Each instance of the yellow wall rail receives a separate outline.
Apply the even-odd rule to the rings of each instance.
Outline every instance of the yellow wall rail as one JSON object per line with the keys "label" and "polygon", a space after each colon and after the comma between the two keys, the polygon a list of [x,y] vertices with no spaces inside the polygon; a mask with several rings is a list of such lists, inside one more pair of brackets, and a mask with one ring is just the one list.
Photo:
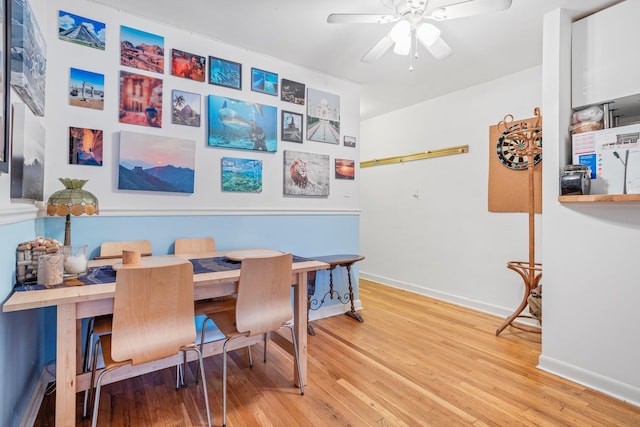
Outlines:
{"label": "yellow wall rail", "polygon": [[363,168],[382,165],[412,161],[444,156],[459,154],[468,153],[469,147],[468,145],[462,145],[446,148],[433,150],[429,150],[412,154],[400,156],[389,157],[364,161],[360,162],[360,168]]}

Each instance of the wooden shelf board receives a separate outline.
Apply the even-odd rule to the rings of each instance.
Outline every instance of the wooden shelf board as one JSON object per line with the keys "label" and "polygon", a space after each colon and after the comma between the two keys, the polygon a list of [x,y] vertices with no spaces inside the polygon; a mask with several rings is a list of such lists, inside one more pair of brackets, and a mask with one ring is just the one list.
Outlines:
{"label": "wooden shelf board", "polygon": [[640,202],[640,194],[603,194],[601,195],[562,195],[557,198],[560,203],[588,203],[611,202]]}

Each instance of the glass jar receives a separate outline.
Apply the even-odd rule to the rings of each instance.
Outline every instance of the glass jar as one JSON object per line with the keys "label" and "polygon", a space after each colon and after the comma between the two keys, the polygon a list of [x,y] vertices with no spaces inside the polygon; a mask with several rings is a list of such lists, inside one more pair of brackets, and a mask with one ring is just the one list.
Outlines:
{"label": "glass jar", "polygon": [[86,272],[87,269],[88,245],[68,245],[62,247],[62,252],[64,256],[64,273],[69,274],[80,274]]}
{"label": "glass jar", "polygon": [[62,283],[64,278],[63,273],[63,253],[54,253],[42,255],[38,258],[38,270],[37,272],[38,284],[44,285],[47,288],[53,287]]}
{"label": "glass jar", "polygon": [[590,195],[591,174],[589,166],[578,164],[572,164],[564,166],[560,179],[560,191],[562,195]]}

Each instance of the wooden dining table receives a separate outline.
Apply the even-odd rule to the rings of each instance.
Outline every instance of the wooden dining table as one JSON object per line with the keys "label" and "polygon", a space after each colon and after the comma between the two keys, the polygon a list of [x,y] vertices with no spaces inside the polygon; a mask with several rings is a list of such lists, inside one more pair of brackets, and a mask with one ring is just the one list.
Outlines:
{"label": "wooden dining table", "polygon": [[[63,286],[50,289],[23,291],[15,291],[3,305],[3,312],[9,312],[55,306],[57,311],[56,362],[56,403],[55,426],[76,426],[76,394],[90,387],[90,373],[82,372],[82,319],[112,313],[116,282],[89,285]],[[299,348],[300,376],[302,382],[307,384],[307,273],[328,268],[326,263],[309,259],[294,258],[292,266],[292,284],[294,291],[294,319],[296,340]],[[239,269],[193,273],[194,300],[202,300],[236,293],[240,273]],[[176,365],[182,361],[181,355],[136,366],[124,366],[105,379],[105,384],[113,382]],[[176,262],[177,258],[190,260],[225,257],[226,251],[194,254],[166,255],[143,257],[141,263],[151,265],[160,265]],[[205,343],[202,356],[222,353],[223,340]],[[279,334],[273,334],[270,339],[292,353],[293,349],[291,342]],[[117,259],[89,260],[89,268],[112,265],[122,261]],[[228,349],[241,348],[261,340],[260,336],[235,342]],[[238,257],[238,251],[233,251],[234,256]],[[254,248],[249,253],[256,253]],[[294,375],[296,368],[293,362]]]}

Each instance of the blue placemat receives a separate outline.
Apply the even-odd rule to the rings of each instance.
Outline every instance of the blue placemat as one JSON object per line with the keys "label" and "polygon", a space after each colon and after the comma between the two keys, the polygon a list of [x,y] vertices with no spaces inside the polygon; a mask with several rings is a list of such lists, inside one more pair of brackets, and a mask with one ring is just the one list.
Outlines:
{"label": "blue placemat", "polygon": [[[189,261],[193,264],[194,270],[194,274],[198,274],[211,272],[226,271],[240,269],[242,262],[230,260],[222,255],[221,257],[204,258],[190,259]],[[307,261],[310,259],[294,255],[293,256],[293,263]]]}
{"label": "blue placemat", "polygon": [[[212,272],[235,270],[240,268],[242,262],[232,261],[223,256],[221,257],[190,259],[189,261],[193,264],[194,270],[194,274],[198,274]],[[91,267],[85,274],[80,275],[75,278],[84,285],[111,283],[116,281],[116,272],[109,264],[108,266]],[[38,283],[17,285],[13,288],[17,291],[27,291],[48,289],[72,286],[64,282],[47,288],[43,285]],[[293,262],[299,262],[308,261],[309,259],[293,255]]]}
{"label": "blue placemat", "polygon": [[[73,279],[82,282],[83,285],[87,285],[116,282],[116,273],[111,266],[101,266],[99,267],[92,267],[88,269],[87,273],[80,275]],[[17,285],[13,288],[17,291],[27,291],[49,289],[74,286],[64,282],[59,284],[51,286],[48,288],[41,284],[36,283]]]}
{"label": "blue placemat", "polygon": [[82,282],[86,285],[96,284],[107,283],[115,282],[116,278],[116,271],[109,265],[106,266],[94,267],[88,269],[87,273],[83,275],[78,276],[78,280]]}
{"label": "blue placemat", "polygon": [[240,268],[241,263],[236,261],[232,261],[223,256],[222,257],[202,258],[191,259],[189,260],[193,265],[194,270],[194,274],[198,274],[212,272],[235,270]]}

